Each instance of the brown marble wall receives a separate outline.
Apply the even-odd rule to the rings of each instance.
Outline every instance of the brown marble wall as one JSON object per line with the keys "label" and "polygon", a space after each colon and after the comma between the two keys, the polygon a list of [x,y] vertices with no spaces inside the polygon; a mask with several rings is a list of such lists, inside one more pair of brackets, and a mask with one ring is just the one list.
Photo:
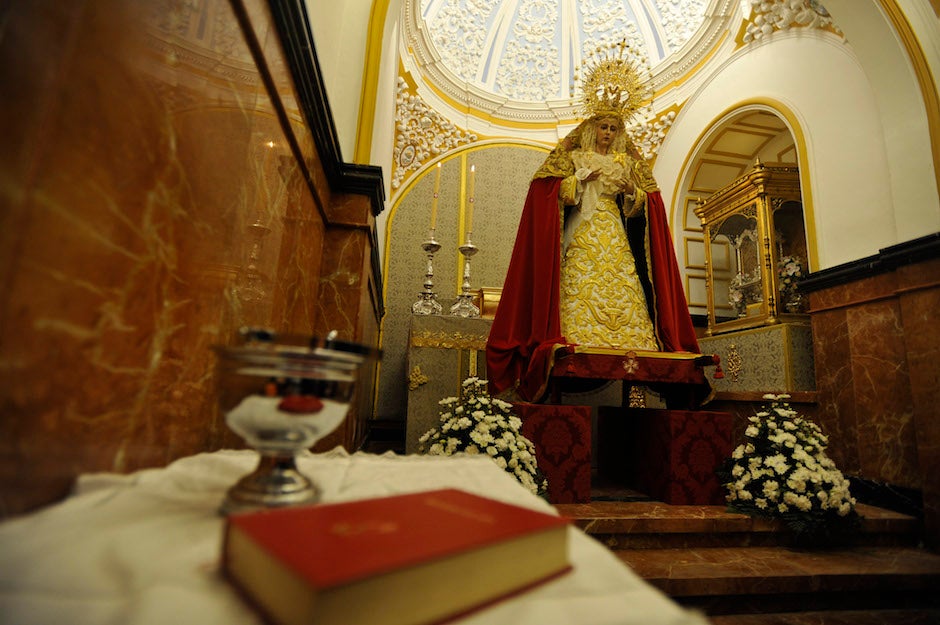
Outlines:
{"label": "brown marble wall", "polygon": [[[224,426],[215,407],[212,344],[225,342],[240,325],[265,325],[280,331],[315,333],[336,328],[343,339],[377,343],[376,280],[369,265],[375,233],[367,197],[331,191],[307,123],[300,112],[267,3],[233,1],[15,0],[0,10],[5,33],[0,40],[0,122],[5,145],[0,154],[0,370],[0,516],[23,511],[65,495],[76,474],[93,471],[126,471],[163,464],[185,455],[241,444]],[[336,442],[351,444],[362,431],[356,414]],[[359,411],[370,409],[372,380],[366,380]],[[273,99],[264,80],[278,88]]]}
{"label": "brown marble wall", "polygon": [[937,419],[940,402],[940,335],[936,324],[940,307],[940,259],[935,258],[886,270],[882,267],[876,272],[809,293],[814,337],[820,425],[830,434],[830,454],[845,472],[874,481],[919,490],[923,493],[928,540],[940,547],[940,479],[935,468],[940,465],[940,426]]}
{"label": "brown marble wall", "polygon": [[940,333],[937,326],[940,310],[940,258],[926,263],[901,268],[897,271],[900,310],[904,329],[904,345],[909,371],[917,456],[922,479],[921,484],[930,543],[936,549],[940,549],[940,477],[937,470],[940,465]]}
{"label": "brown marble wall", "polygon": [[[717,412],[726,412],[733,415],[732,429],[733,439],[736,444],[743,442],[745,429],[750,425],[749,418],[767,407],[769,402],[764,397],[765,393],[759,392],[717,392],[712,400],[706,404],[703,409]],[[790,391],[787,403],[802,416],[816,423],[820,423],[819,407],[816,401],[817,392]],[[781,391],[767,391],[776,393]]]}

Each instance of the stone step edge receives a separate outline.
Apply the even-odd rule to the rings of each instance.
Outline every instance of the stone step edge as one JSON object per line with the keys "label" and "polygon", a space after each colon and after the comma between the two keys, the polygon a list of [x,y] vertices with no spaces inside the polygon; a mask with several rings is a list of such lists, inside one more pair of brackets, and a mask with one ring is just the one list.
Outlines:
{"label": "stone step edge", "polygon": [[[596,502],[589,504],[556,504],[554,508],[586,533],[604,535],[621,534],[678,533],[682,534],[755,533],[786,532],[786,527],[781,522],[727,511],[724,506],[669,506],[662,504]],[[920,530],[920,522],[914,517],[860,504],[857,511],[863,516],[861,533],[900,534],[917,534]]]}
{"label": "stone step edge", "polygon": [[775,594],[860,591],[868,590],[925,591],[940,588],[940,555],[910,547],[867,547],[844,550],[802,550],[783,547],[719,547],[696,549],[644,549],[616,551],[612,553],[631,568],[636,574],[672,597]]}
{"label": "stone step edge", "polygon": [[931,625],[940,622],[940,610],[913,608],[908,609],[840,610],[813,610],[802,612],[783,612],[748,614],[709,615],[710,625],[804,625],[811,623],[818,625]]}

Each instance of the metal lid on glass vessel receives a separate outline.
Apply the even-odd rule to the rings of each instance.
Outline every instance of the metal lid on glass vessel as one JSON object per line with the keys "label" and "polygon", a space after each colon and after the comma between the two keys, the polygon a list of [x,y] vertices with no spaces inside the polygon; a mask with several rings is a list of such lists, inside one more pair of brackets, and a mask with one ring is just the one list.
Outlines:
{"label": "metal lid on glass vessel", "polygon": [[267,328],[247,327],[239,329],[237,341],[232,345],[214,345],[214,349],[220,357],[220,364],[237,368],[240,374],[247,375],[336,380],[351,379],[358,368],[367,361],[381,358],[381,350],[359,343],[337,340],[337,331],[332,331],[324,337],[294,334],[279,334]]}

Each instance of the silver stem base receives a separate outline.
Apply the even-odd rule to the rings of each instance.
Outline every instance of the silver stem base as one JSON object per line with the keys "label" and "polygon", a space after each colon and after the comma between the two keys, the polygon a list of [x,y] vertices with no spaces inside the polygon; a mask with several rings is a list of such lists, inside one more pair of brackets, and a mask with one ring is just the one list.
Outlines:
{"label": "silver stem base", "polygon": [[227,495],[220,508],[219,512],[224,515],[266,508],[281,507],[316,503],[319,499],[319,494],[312,481],[297,469],[293,453],[279,455],[262,455],[255,470],[242,478],[228,490]]}

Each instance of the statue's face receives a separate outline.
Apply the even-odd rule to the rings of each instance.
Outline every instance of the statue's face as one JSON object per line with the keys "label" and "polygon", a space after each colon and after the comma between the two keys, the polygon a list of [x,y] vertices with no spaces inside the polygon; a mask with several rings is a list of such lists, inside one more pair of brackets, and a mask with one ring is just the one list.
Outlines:
{"label": "statue's face", "polygon": [[598,152],[606,153],[620,129],[620,123],[618,119],[611,117],[601,118],[596,121],[596,147]]}

